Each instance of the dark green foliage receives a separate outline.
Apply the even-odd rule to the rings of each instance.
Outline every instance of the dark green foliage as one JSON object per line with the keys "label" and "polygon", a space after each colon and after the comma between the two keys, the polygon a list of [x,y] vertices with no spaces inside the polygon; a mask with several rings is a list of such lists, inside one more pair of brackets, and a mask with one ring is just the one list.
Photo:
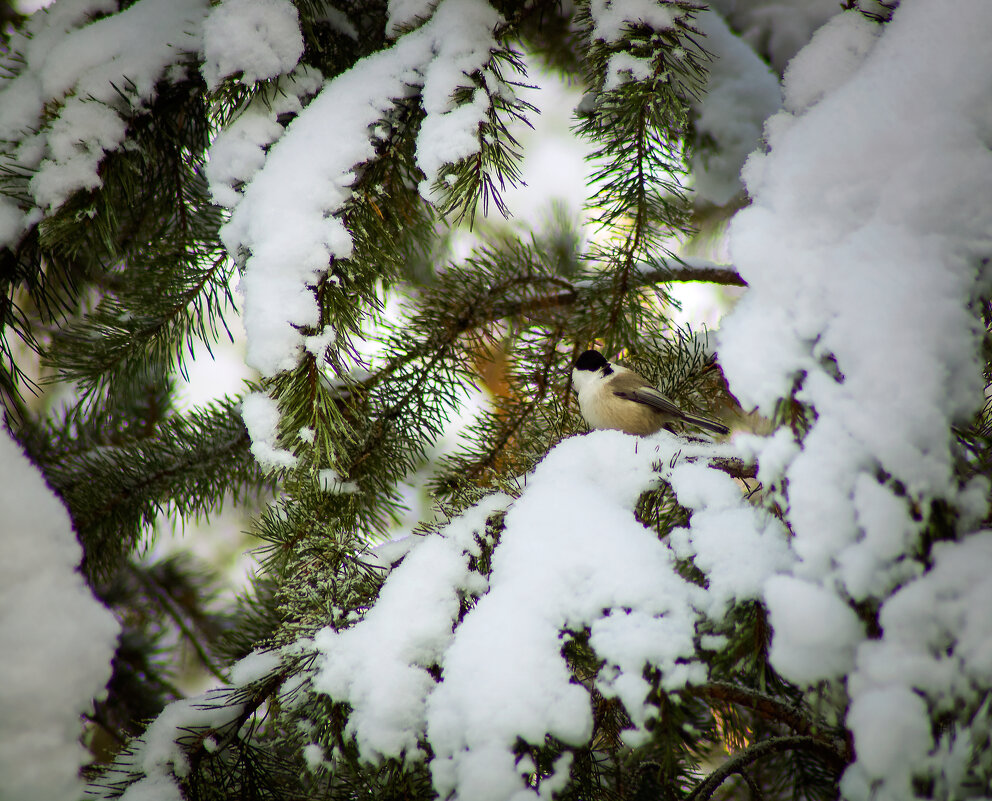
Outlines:
{"label": "dark green foliage", "polygon": [[104,409],[105,418],[77,410],[53,425],[38,425],[23,434],[32,457],[45,472],[47,480],[66,502],[85,550],[84,567],[89,574],[111,571],[140,541],[162,512],[190,518],[219,511],[226,498],[236,502],[261,495],[268,485],[249,451],[249,442],[235,402],[229,399],[185,415],[164,415],[155,388],[150,388],[144,415],[128,414],[128,410]]}

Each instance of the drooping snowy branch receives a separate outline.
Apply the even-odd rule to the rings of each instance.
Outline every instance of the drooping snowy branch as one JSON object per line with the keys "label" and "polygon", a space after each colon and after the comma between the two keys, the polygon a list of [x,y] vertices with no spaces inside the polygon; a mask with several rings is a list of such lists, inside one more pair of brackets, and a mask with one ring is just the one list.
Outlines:
{"label": "drooping snowy branch", "polygon": [[297,114],[302,111],[302,100],[314,96],[323,84],[323,77],[314,69],[302,65],[291,73],[280,78],[272,89],[259,93],[234,121],[218,133],[209,150],[209,158],[205,170],[214,203],[233,209],[241,199],[240,187],[252,179],[265,162],[266,148],[283,135],[285,129],[277,122],[280,115],[290,113]]}
{"label": "drooping snowy branch", "polygon": [[[706,664],[696,658],[696,624],[703,619],[722,620],[730,601],[758,598],[766,579],[792,565],[783,526],[748,504],[733,479],[705,465],[708,460],[730,452],[729,446],[691,444],[664,431],[647,441],[606,430],[563,442],[529,476],[518,500],[496,495],[414,547],[386,581],[378,601],[362,622],[344,631],[324,630],[314,640],[322,656],[313,687],[354,708],[348,725],[366,759],[419,756],[419,740],[426,736],[435,755],[430,768],[439,794],[495,801],[526,793],[513,748],[520,738],[539,745],[549,735],[578,746],[593,732],[589,691],[572,681],[562,650],[563,636],[588,630],[590,644],[605,664],[596,686],[604,695],[621,699],[636,727],[625,734],[637,743],[653,713],[646,701],[651,687],[642,676],[647,664],[661,670],[663,686],[670,691],[707,680]],[[687,527],[671,537],[675,549],[635,519],[633,510],[641,492],[663,479],[671,482],[680,503],[694,512]],[[488,578],[468,570],[469,556],[478,554],[488,515],[508,508]],[[676,566],[679,559],[694,558],[710,579],[709,590],[681,578]],[[478,597],[459,623],[459,596]],[[438,684],[427,668],[439,664],[444,680]]]}
{"label": "drooping snowy branch", "polygon": [[0,215],[0,245],[14,244],[29,224],[36,221],[42,209],[57,209],[75,190],[96,188],[102,184],[97,170],[105,155],[121,146],[127,131],[121,112],[142,109],[154,96],[156,84],[172,67],[182,73],[185,60],[200,50],[202,21],[209,8],[208,0],[178,0],[169,3],[141,0],[124,11],[91,22],[93,16],[118,10],[115,2],[61,3],[50,11],[41,11],[11,43],[11,52],[20,56],[6,65],[15,76],[0,84],[0,102],[5,110],[0,125],[0,139],[8,144],[0,160],[14,174],[31,174],[28,190],[37,210],[19,208],[5,197]]}
{"label": "drooping snowy branch", "polygon": [[354,242],[341,217],[361,165],[375,157],[372,128],[389,112],[396,100],[421,90],[426,114],[418,143],[418,162],[426,174],[425,191],[430,191],[443,164],[463,158],[478,147],[478,127],[485,110],[478,105],[487,95],[476,92],[472,103],[457,106],[450,95],[466,81],[465,75],[483,69],[495,47],[493,29],[500,17],[483,1],[442,2],[426,24],[400,37],[392,47],[362,59],[353,68],[329,81],[272,148],[263,167],[249,183],[223,235],[229,253],[248,253],[242,286],[248,362],[268,377],[294,366],[305,343],[301,328],[319,325],[318,306],[312,288],[327,272],[331,261],[348,259]]}
{"label": "drooping snowy branch", "polygon": [[[750,289],[721,328],[718,351],[732,389],[743,402],[768,412],[800,382],[796,398],[816,411],[801,445],[783,449],[781,437],[756,446],[758,462],[776,464],[761,477],[779,488],[788,507],[797,562],[789,575],[768,584],[764,595],[776,630],[770,660],[784,675],[801,684],[839,677],[858,665],[848,720],[860,759],[845,777],[844,792],[851,799],[907,797],[913,773],[926,773],[931,711],[956,697],[965,704],[975,700],[959,687],[939,686],[936,667],[901,671],[893,666],[932,647],[933,626],[893,626],[899,608],[925,595],[927,614],[943,621],[958,601],[940,590],[940,562],[924,578],[920,536],[935,498],[961,508],[960,537],[986,513],[988,486],[983,478],[962,486],[955,480],[952,426],[967,421],[984,403],[977,322],[969,307],[989,278],[980,271],[992,247],[992,152],[988,151],[992,122],[973,110],[989,103],[988,83],[975,77],[992,72],[992,56],[985,45],[992,34],[992,10],[983,2],[903,3],[884,28],[851,11],[821,29],[784,75],[785,109],[765,126],[770,153],[752,155],[743,174],[754,203],[732,223],[731,253]],[[871,642],[849,603],[869,599],[881,604],[882,638]],[[972,551],[984,560],[977,535],[945,553]],[[948,764],[930,764],[938,781],[951,782]],[[820,621],[815,637],[799,619]],[[944,643],[967,634],[959,627]],[[876,726],[887,720],[884,739]]]}
{"label": "drooping snowy branch", "polygon": [[[104,798],[120,798],[124,801],[179,801],[182,797],[178,781],[190,774],[192,760],[232,746],[245,722],[251,718],[263,703],[283,685],[284,677],[281,672],[281,651],[255,651],[231,666],[231,685],[209,690],[199,695],[172,702],[150,723],[141,737],[130,745],[129,750],[118,759],[117,770],[139,777],[120,796],[110,784]],[[244,694],[244,688],[254,688],[257,692]]]}

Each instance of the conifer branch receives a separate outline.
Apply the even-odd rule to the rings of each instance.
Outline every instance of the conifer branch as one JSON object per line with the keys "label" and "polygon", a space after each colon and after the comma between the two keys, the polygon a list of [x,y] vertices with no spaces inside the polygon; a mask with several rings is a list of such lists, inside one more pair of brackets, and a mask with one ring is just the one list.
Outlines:
{"label": "conifer branch", "polygon": [[738,773],[749,765],[769,755],[785,751],[802,750],[814,751],[825,757],[830,764],[839,772],[847,765],[847,758],[834,747],[820,739],[805,735],[795,735],[773,738],[758,742],[731,756],[690,792],[685,801],[707,801],[725,780]]}
{"label": "conifer branch", "polygon": [[794,705],[786,704],[771,696],[748,688],[742,685],[728,682],[712,682],[703,686],[691,688],[690,693],[705,700],[730,703],[750,709],[768,720],[785,724],[798,734],[817,738],[834,747],[834,742],[816,733],[818,727],[815,721]]}
{"label": "conifer branch", "polygon": [[114,430],[115,420],[99,420],[80,427],[71,416],[61,431],[38,425],[18,432],[49,482],[65,501],[85,550],[84,565],[90,574],[109,568],[138,541],[145,526],[152,524],[163,510],[171,510],[185,516],[204,514],[220,508],[228,492],[236,498],[263,491],[269,483],[250,454],[250,441],[237,409],[237,401],[229,400],[184,415],[166,417],[150,430],[141,429],[120,438],[121,432]]}
{"label": "conifer branch", "polygon": [[[746,287],[746,283],[733,268],[683,266],[639,273],[634,283],[638,287],[658,284],[692,282],[711,283],[720,285]],[[583,293],[576,289],[570,289],[556,294],[526,300],[507,302],[494,308],[492,320],[537,313],[551,309],[572,306],[583,297]]]}
{"label": "conifer branch", "polygon": [[169,593],[148,573],[131,565],[131,573],[135,578],[158,602],[160,606],[175,624],[183,636],[194,649],[202,665],[216,678],[226,683],[229,679],[208,653],[206,646],[200,641],[200,637],[186,621],[185,617]]}

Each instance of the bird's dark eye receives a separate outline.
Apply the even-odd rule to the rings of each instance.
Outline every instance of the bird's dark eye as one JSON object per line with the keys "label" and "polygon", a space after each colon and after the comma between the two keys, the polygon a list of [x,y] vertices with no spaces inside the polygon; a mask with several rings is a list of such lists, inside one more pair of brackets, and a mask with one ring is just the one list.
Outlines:
{"label": "bird's dark eye", "polygon": [[574,367],[579,370],[590,371],[594,371],[599,369],[608,364],[604,356],[596,350],[587,350],[577,358]]}

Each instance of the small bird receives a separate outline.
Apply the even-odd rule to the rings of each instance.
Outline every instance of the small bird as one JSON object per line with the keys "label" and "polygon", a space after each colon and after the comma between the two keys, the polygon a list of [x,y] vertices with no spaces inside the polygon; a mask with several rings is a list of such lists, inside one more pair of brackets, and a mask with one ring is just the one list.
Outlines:
{"label": "small bird", "polygon": [[593,429],[614,429],[637,435],[648,435],[656,432],[669,423],[679,421],[720,434],[727,434],[730,430],[724,425],[707,418],[685,412],[638,374],[620,365],[611,363],[597,350],[588,350],[578,357],[573,368],[573,385],[577,392],[580,411],[587,424]]}

